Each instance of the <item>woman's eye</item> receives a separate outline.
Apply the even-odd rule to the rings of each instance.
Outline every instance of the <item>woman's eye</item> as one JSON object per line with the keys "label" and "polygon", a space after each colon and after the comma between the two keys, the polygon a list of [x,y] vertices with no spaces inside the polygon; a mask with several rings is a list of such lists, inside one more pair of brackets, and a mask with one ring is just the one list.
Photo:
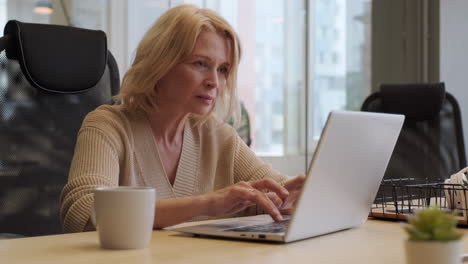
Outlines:
{"label": "woman's eye", "polygon": [[195,67],[196,66],[205,67],[206,65],[206,63],[202,61],[198,61],[194,62]]}
{"label": "woman's eye", "polygon": [[219,67],[219,72],[224,73],[228,73],[228,68],[226,67],[221,67],[220,69]]}

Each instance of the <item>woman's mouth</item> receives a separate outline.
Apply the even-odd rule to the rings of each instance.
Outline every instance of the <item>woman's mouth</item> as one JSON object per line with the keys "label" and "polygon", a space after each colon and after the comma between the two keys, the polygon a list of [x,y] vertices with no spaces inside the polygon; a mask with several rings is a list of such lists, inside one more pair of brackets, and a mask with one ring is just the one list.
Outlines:
{"label": "woman's mouth", "polygon": [[200,95],[196,96],[198,99],[202,100],[203,103],[207,105],[211,105],[214,99],[214,97],[207,95]]}

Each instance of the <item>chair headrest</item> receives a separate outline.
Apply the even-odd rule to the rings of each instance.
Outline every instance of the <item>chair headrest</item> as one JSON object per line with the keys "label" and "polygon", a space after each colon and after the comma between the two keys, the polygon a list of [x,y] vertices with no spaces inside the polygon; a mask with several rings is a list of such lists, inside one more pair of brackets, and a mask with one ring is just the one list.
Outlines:
{"label": "chair headrest", "polygon": [[382,106],[385,112],[392,113],[404,114],[407,118],[415,120],[430,120],[435,118],[439,113],[445,99],[445,87],[444,83],[413,83],[409,84],[381,84],[380,89],[382,100]]}
{"label": "chair headrest", "polygon": [[91,88],[96,85],[104,73],[107,61],[107,45],[106,36],[104,32],[96,30],[91,30],[55,25],[24,23],[15,20],[11,20],[6,25],[4,29],[4,36],[10,36],[10,43],[6,49],[6,54],[8,58],[18,60],[24,74],[33,87],[52,92],[65,93],[76,93],[84,91]]}

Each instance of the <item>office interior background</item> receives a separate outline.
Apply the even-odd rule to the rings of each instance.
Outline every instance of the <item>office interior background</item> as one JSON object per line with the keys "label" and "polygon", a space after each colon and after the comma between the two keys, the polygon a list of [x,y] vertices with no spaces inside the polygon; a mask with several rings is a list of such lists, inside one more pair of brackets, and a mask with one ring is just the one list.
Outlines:
{"label": "office interior background", "polygon": [[[48,23],[103,30],[107,35],[109,49],[117,60],[121,77],[131,65],[136,47],[145,32],[163,12],[179,4],[188,3],[216,10],[228,20],[238,32],[242,41],[243,53],[238,80],[239,95],[249,114],[254,151],[280,171],[292,175],[304,173],[328,114],[332,110],[359,110],[364,99],[371,93],[378,90],[379,83],[414,82],[445,82],[447,90],[457,98],[460,104],[464,123],[468,124],[468,91],[464,77],[468,56],[468,36],[462,33],[468,25],[468,19],[465,14],[468,9],[468,1],[460,0],[441,1],[437,0],[50,0],[0,0],[0,24],[5,25],[8,20],[13,19],[25,22]],[[50,7],[53,13],[39,14],[33,10],[39,6]],[[465,139],[468,134],[465,126]]]}

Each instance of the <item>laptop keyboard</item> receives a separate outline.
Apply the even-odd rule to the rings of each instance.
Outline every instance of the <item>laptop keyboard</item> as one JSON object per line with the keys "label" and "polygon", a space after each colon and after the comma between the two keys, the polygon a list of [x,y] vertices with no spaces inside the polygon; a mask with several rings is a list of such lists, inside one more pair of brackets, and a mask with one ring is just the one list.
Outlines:
{"label": "laptop keyboard", "polygon": [[284,220],[286,221],[279,222],[275,222],[268,224],[257,225],[247,226],[235,228],[227,229],[226,229],[222,231],[237,232],[245,232],[266,233],[281,233],[285,232],[288,226],[289,222],[289,220]]}

